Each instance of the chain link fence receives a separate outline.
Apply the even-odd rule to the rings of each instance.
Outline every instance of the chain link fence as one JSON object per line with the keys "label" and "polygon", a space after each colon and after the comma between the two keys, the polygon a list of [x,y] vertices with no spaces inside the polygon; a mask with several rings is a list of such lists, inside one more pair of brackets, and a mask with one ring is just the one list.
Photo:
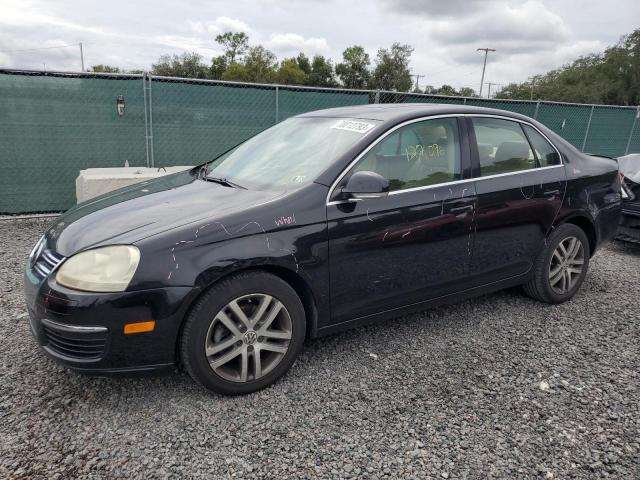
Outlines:
{"label": "chain link fence", "polygon": [[195,165],[209,160],[255,134],[288,117],[309,111],[342,106],[375,103],[432,103],[461,104],[501,109],[520,113],[537,119],[583,151],[611,156],[640,151],[640,108],[574,104],[539,101],[520,101],[442,96],[369,90],[356,90],[213,81],[128,74],[69,73],[0,70],[0,214],[13,214],[63,211],[75,204],[75,179],[81,169],[96,167],[147,166]]}

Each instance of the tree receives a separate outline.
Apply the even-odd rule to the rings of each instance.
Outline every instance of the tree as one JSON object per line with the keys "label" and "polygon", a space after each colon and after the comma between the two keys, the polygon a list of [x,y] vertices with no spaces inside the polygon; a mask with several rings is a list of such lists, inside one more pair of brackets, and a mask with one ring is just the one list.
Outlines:
{"label": "tree", "polygon": [[467,97],[475,97],[476,93],[474,89],[470,87],[461,87],[457,94],[460,96]]}
{"label": "tree", "polygon": [[309,58],[302,52],[297,55],[296,59],[295,59],[297,63],[299,68],[307,75],[311,75],[312,69],[311,64]]}
{"label": "tree", "polygon": [[275,77],[275,71],[277,64],[277,60],[275,54],[261,46],[251,47],[246,55],[244,65],[246,69],[248,81],[260,83],[270,83],[274,81]]}
{"label": "tree", "polygon": [[226,32],[216,36],[215,39],[217,43],[224,47],[225,50],[224,55],[227,59],[227,65],[230,65],[238,61],[240,56],[244,54],[249,48],[249,37],[243,32]]}
{"label": "tree", "polygon": [[623,105],[636,105],[640,103],[640,28],[622,38],[617,44],[608,48],[603,53],[594,53],[577,59],[571,63],[522,83],[512,83],[502,88],[496,97],[522,100],[537,99],[583,103],[599,103]]}
{"label": "tree", "polygon": [[531,82],[525,82],[520,84],[516,83],[511,83],[506,85],[499,90],[496,94],[496,98],[502,98],[522,100],[529,100],[532,95],[531,86]]}
{"label": "tree", "polygon": [[172,55],[174,56],[165,55],[161,56],[157,63],[152,65],[152,72],[154,75],[192,78],[197,78],[201,79],[209,77],[209,68],[202,63],[202,56],[196,53],[188,53],[186,52],[181,55]]}
{"label": "tree", "polygon": [[210,69],[210,77],[217,80],[222,79],[223,74],[224,74],[228,67],[227,61],[227,57],[223,55],[212,58],[212,63]]}
{"label": "tree", "polygon": [[365,52],[363,47],[359,46],[352,46],[344,50],[343,55],[343,62],[336,65],[335,71],[344,86],[348,88],[366,88],[370,77],[369,67],[370,61],[369,55]]}
{"label": "tree", "polygon": [[232,63],[223,73],[221,76],[221,80],[237,81],[241,81],[246,82],[250,81],[246,66],[244,64],[236,63]]}
{"label": "tree", "polygon": [[433,94],[438,95],[454,96],[458,95],[458,93],[455,89],[455,88],[449,85],[445,84],[439,88],[434,90]]}
{"label": "tree", "polygon": [[389,90],[404,92],[409,91],[412,85],[412,80],[409,68],[409,63],[413,48],[408,45],[402,45],[398,43],[394,43],[389,50],[385,49],[378,50],[376,62],[376,67],[373,73],[371,86],[378,89]]}
{"label": "tree", "polygon": [[281,64],[276,74],[277,81],[282,84],[303,85],[305,82],[306,77],[305,73],[298,65],[296,59],[286,59],[281,62]]}
{"label": "tree", "polygon": [[315,86],[328,87],[333,87],[337,85],[334,76],[333,66],[331,61],[320,55],[315,55],[311,63],[311,70],[307,77],[307,84]]}
{"label": "tree", "polygon": [[90,68],[90,71],[98,73],[119,73],[121,72],[120,68],[115,67],[107,65],[99,64],[100,65],[95,65]]}

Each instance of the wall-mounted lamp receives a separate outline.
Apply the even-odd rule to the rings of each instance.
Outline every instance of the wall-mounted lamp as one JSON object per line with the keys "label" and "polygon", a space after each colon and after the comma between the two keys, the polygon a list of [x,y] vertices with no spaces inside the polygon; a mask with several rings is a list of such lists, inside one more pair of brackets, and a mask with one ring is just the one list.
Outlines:
{"label": "wall-mounted lamp", "polygon": [[116,107],[118,116],[122,116],[124,115],[125,105],[125,101],[123,96],[121,95],[117,96]]}

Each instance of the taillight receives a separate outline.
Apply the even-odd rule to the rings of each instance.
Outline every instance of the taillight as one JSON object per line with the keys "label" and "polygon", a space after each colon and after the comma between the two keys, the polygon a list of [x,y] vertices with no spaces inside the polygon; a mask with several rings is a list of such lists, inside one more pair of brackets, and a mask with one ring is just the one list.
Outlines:
{"label": "taillight", "polygon": [[622,199],[630,199],[631,197],[630,193],[627,186],[625,182],[625,178],[621,171],[620,173],[619,171],[619,179],[621,187],[621,193]]}

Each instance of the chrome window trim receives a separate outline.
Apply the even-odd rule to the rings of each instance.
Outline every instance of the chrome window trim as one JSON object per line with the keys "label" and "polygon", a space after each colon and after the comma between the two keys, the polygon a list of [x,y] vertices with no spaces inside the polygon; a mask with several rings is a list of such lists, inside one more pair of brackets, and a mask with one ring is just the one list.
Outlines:
{"label": "chrome window trim", "polygon": [[[389,192],[389,196],[413,192],[417,191],[443,187],[471,182],[476,182],[495,178],[534,172],[544,170],[564,167],[564,165],[554,165],[552,166],[542,167],[498,174],[490,175],[482,177],[476,177],[448,182],[445,182],[436,184],[393,191]],[[362,200],[358,199],[350,199],[348,200],[340,200],[328,202],[326,206],[351,203]]]}
{"label": "chrome window trim", "polygon": [[525,124],[533,128],[545,138],[555,150],[559,157],[561,164],[549,166],[491,175],[475,177],[419,187],[396,190],[389,192],[389,196],[395,195],[445,186],[511,175],[514,175],[555,168],[564,167],[564,163],[562,155],[553,142],[536,126],[532,123],[528,121],[502,115],[484,114],[468,113],[470,114],[446,114],[426,116],[408,120],[397,125],[383,134],[365,148],[355,159],[350,162],[331,185],[326,198],[326,206],[351,203],[351,200],[339,200],[329,201],[336,187],[353,166],[360,160],[375,146],[398,129],[410,124],[433,119],[448,118],[483,117],[503,119],[517,123]]}
{"label": "chrome window trim", "polygon": [[59,323],[45,318],[42,318],[41,322],[53,329],[67,332],[84,333],[103,333],[108,331],[107,327],[97,326],[79,326]]}

